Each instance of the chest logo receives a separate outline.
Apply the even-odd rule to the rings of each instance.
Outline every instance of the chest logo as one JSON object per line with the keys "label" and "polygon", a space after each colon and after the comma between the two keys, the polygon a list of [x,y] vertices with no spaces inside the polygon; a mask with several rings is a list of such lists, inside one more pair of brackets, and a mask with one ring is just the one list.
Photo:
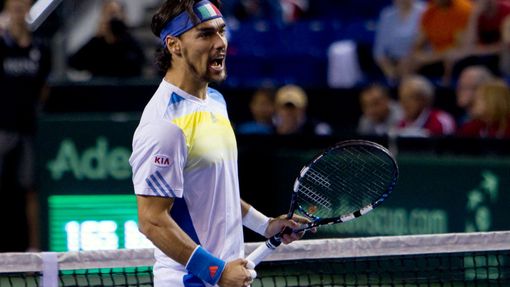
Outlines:
{"label": "chest logo", "polygon": [[171,162],[169,157],[165,155],[158,155],[160,154],[153,156],[153,160],[152,160],[154,165],[161,167],[166,167],[170,166]]}

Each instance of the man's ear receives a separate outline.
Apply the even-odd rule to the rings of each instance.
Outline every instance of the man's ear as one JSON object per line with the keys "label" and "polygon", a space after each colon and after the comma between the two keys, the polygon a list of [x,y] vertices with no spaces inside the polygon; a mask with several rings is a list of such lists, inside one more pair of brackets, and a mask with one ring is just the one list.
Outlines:
{"label": "man's ear", "polygon": [[164,40],[166,40],[166,44],[167,48],[172,55],[181,56],[181,44],[180,40],[176,37],[169,36]]}

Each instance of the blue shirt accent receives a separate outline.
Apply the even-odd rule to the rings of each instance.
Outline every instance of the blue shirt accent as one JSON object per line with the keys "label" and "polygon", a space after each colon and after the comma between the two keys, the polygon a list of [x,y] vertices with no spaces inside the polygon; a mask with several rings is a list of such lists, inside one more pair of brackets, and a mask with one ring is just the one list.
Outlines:
{"label": "blue shirt accent", "polygon": [[174,105],[184,100],[184,98],[180,96],[174,92],[173,92],[171,96],[170,95],[170,100],[169,105]]}
{"label": "blue shirt accent", "polygon": [[222,94],[218,91],[212,88],[208,88],[207,93],[208,95],[211,99],[216,101],[220,103],[225,106],[226,106],[226,102]]}
{"label": "blue shirt accent", "polygon": [[196,244],[200,244],[199,238],[193,225],[189,211],[186,203],[183,198],[175,198],[174,203],[171,209],[170,214],[172,218],[179,226]]}

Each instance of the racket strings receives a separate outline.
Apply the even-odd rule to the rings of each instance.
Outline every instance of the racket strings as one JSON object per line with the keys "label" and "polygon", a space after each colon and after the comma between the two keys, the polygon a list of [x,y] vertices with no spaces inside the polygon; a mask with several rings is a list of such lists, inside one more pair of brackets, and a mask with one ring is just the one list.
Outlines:
{"label": "racket strings", "polygon": [[387,189],[392,184],[395,170],[393,160],[384,152],[370,148],[362,147],[358,150],[342,149],[331,151],[312,164],[306,174],[301,178],[299,189],[301,195],[299,199],[301,206],[308,212],[319,217],[331,217],[354,212],[378,200]]}
{"label": "racket strings", "polygon": [[302,197],[303,196],[310,201],[318,204],[323,207],[327,209],[331,209],[332,208],[332,204],[329,200],[315,192],[309,187],[305,186],[303,186],[304,192],[301,193]]}

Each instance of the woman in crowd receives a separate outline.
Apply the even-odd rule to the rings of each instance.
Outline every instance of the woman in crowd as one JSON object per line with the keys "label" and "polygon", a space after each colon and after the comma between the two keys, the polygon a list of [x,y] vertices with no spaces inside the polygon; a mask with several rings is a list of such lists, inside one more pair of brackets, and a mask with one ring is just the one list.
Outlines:
{"label": "woman in crowd", "polygon": [[495,80],[481,86],[476,92],[473,110],[473,119],[462,126],[459,130],[459,135],[470,137],[495,138],[510,138],[510,90],[507,84],[502,80]]}

